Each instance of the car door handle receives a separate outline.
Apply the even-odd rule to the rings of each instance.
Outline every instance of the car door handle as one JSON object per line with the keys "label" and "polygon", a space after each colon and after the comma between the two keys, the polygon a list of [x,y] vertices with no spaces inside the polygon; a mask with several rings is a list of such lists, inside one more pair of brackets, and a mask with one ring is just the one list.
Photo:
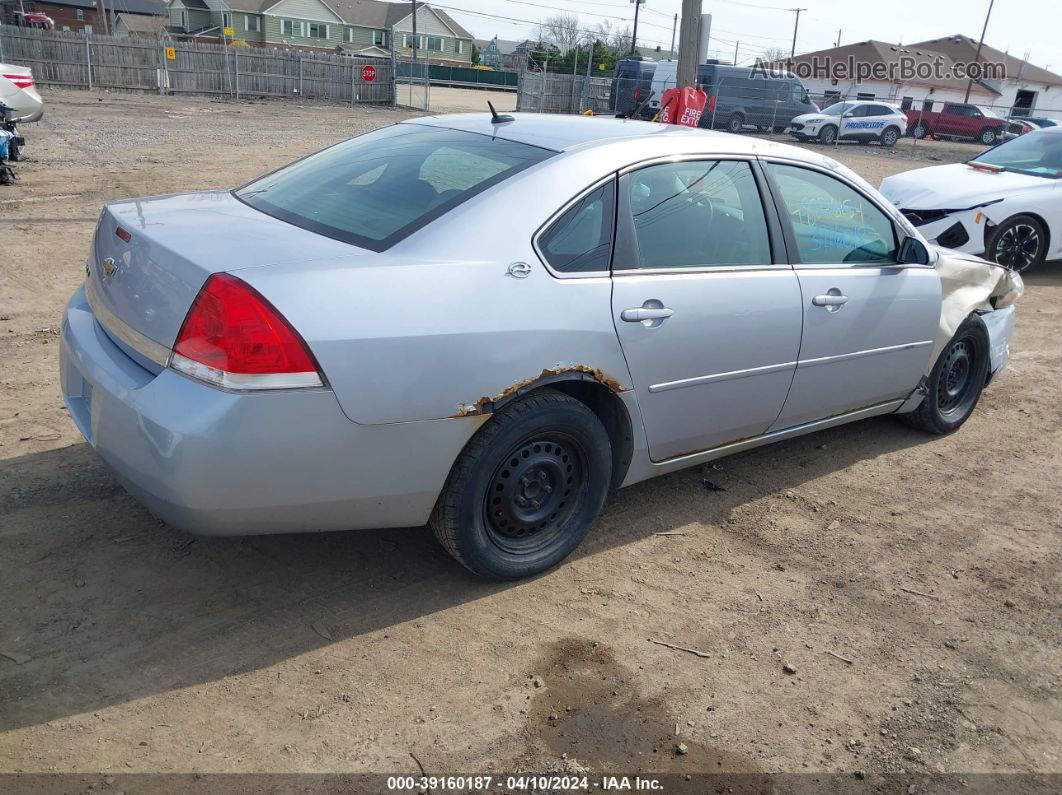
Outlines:
{"label": "car door handle", "polygon": [[848,302],[849,298],[843,294],[837,293],[827,293],[829,294],[818,295],[814,297],[812,301],[813,305],[823,307],[838,307],[843,305]]}
{"label": "car door handle", "polygon": [[671,317],[674,313],[672,309],[665,307],[657,308],[638,307],[625,309],[621,313],[621,320],[628,322],[640,322],[648,320],[661,320]]}

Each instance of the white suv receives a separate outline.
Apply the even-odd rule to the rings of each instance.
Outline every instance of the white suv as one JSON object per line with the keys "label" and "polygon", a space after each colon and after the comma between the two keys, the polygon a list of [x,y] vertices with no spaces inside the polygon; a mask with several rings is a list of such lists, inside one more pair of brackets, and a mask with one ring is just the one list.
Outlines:
{"label": "white suv", "polygon": [[899,140],[907,126],[907,117],[897,106],[875,101],[843,101],[831,105],[820,112],[798,116],[791,122],[789,133],[799,140],[806,141],[815,138],[825,144],[832,144],[839,139],[863,142],[878,141],[883,147],[891,147]]}

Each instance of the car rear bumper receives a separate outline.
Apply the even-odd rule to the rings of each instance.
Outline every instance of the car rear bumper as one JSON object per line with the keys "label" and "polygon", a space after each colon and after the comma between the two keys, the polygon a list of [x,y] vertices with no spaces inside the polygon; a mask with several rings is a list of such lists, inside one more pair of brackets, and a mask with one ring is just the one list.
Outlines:
{"label": "car rear bumper", "polygon": [[98,323],[79,288],[70,301],[64,318],[60,354],[62,391],[69,413],[86,439],[117,474],[121,482],[158,517],[183,530],[206,535],[239,535],[422,525],[426,522],[455,458],[485,417],[439,420],[371,426],[354,424],[343,414],[333,392],[323,389],[244,394],[216,389],[165,368],[156,375],[135,362],[114,344]]}

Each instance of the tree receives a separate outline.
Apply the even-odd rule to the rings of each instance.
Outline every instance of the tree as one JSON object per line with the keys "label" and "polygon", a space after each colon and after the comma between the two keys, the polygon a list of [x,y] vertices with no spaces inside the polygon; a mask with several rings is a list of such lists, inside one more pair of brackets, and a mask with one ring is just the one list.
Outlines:
{"label": "tree", "polygon": [[583,37],[578,17],[571,14],[563,13],[548,17],[540,25],[540,37],[546,43],[555,46],[562,54],[566,54],[579,45]]}
{"label": "tree", "polygon": [[770,64],[777,62],[783,61],[789,57],[789,51],[781,47],[768,47],[763,52],[762,59],[765,63]]}
{"label": "tree", "polygon": [[606,47],[622,54],[628,54],[631,49],[633,36],[630,26],[626,25],[621,28],[613,26],[610,20],[604,20],[592,28],[594,36]]}
{"label": "tree", "polygon": [[479,65],[481,62],[481,52],[474,42],[473,42],[471,46],[470,57],[470,63],[473,65]]}

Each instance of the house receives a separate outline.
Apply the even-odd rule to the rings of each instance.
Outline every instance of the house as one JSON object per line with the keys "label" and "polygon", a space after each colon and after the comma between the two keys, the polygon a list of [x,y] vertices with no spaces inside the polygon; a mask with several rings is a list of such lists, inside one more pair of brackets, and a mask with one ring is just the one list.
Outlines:
{"label": "house", "polygon": [[783,64],[799,77],[808,91],[828,104],[839,99],[877,99],[898,104],[902,109],[919,108],[938,111],[942,102],[964,102],[969,89],[969,103],[993,107],[999,115],[1005,116],[1022,111],[1062,117],[1062,77],[987,46],[983,47],[979,62],[983,64],[998,62],[1006,65],[1006,77],[988,74],[971,82],[959,66],[975,62],[977,42],[967,37],[956,36],[908,45],[897,45],[871,40],[798,55]]}
{"label": "house", "polygon": [[150,15],[129,13],[122,10],[115,15],[112,31],[114,36],[150,38],[158,38],[166,33],[166,27],[167,17],[162,15]]}
{"label": "house", "polygon": [[[292,48],[380,57],[412,57],[414,45],[411,4],[369,0],[209,0],[168,0],[170,31],[179,37],[219,40],[225,28],[232,28],[232,37],[250,46]],[[471,61],[472,36],[444,11],[426,4],[419,4],[417,14],[417,56],[432,63],[467,66]]]}
{"label": "house", "polygon": [[526,61],[527,55],[537,44],[529,40],[516,41],[498,39],[496,35],[492,40],[476,40],[477,46],[480,50],[480,63],[498,70],[515,71],[521,71]]}
{"label": "house", "polygon": [[[998,92],[998,104],[1010,109],[1010,115],[1030,115],[1050,117],[1062,121],[1062,76],[986,45],[982,45],[978,62],[1002,63],[1005,67],[1005,77],[998,79],[987,78],[984,82]],[[920,42],[909,46],[941,53],[954,61],[973,62],[977,59],[978,43],[975,39],[958,34],[952,36]]]}
{"label": "house", "polygon": [[108,14],[105,20],[99,0],[14,0],[0,2],[5,12],[11,8],[45,14],[54,20],[56,30],[102,34],[109,32],[117,33],[116,24],[118,15],[126,15],[132,26],[141,23],[132,19],[142,17],[158,17],[164,20],[166,16],[166,0],[116,0],[116,6],[109,0],[103,0],[102,5]]}

